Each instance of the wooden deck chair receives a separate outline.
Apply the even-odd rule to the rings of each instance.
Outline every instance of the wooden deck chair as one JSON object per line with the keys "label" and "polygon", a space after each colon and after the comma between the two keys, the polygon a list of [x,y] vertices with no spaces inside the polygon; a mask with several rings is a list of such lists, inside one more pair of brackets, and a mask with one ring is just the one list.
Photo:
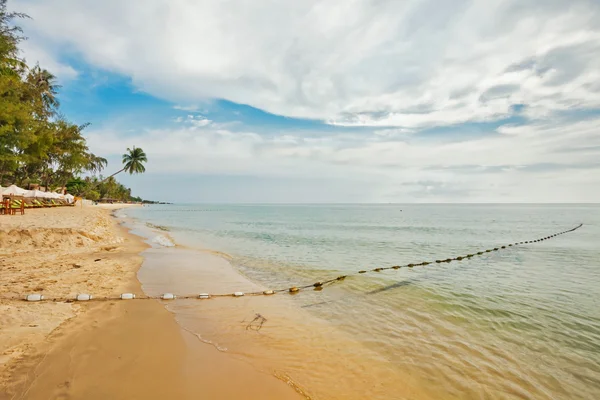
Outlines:
{"label": "wooden deck chair", "polygon": [[18,212],[22,215],[24,215],[25,206],[25,202],[23,197],[21,196],[12,196],[10,205],[11,207],[11,214],[15,216]]}
{"label": "wooden deck chair", "polygon": [[5,214],[12,215],[16,215],[17,213],[24,214],[25,205],[22,196],[9,195],[11,196],[3,196],[4,210]]}
{"label": "wooden deck chair", "polygon": [[11,204],[11,196],[7,195],[3,196],[2,195],[2,199],[1,206],[2,204],[1,210],[2,214],[9,215],[13,214],[12,213]]}

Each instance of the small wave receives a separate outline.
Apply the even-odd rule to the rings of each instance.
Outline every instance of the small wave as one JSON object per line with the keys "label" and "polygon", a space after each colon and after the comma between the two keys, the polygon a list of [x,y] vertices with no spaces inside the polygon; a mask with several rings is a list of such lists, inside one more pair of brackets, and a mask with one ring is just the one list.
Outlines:
{"label": "small wave", "polygon": [[156,243],[164,247],[174,247],[175,245],[171,239],[166,236],[162,235],[155,236],[152,240],[153,243]]}
{"label": "small wave", "polygon": [[212,346],[216,349],[221,352],[226,352],[229,350],[225,347],[221,347],[216,343],[210,340],[204,338],[199,334],[191,330],[180,325],[182,329],[188,332],[196,337],[201,342]]}
{"label": "small wave", "polygon": [[229,261],[231,261],[233,260],[233,256],[221,251],[208,249],[200,249],[204,252],[223,258]]}
{"label": "small wave", "polygon": [[312,400],[312,397],[301,387],[287,374],[286,373],[282,373],[275,371],[273,374],[276,378],[293,388],[295,391],[307,400]]}
{"label": "small wave", "polygon": [[169,231],[169,228],[165,226],[153,224],[151,223],[146,223],[147,226],[151,228],[156,229],[163,231]]}

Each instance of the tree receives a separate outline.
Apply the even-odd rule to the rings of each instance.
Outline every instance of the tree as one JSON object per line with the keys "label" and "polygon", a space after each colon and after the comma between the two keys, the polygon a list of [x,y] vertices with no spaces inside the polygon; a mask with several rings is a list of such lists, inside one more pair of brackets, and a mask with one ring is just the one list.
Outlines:
{"label": "tree", "polygon": [[0,185],[5,175],[10,174],[18,165],[18,151],[24,143],[28,141],[33,121],[30,105],[21,101],[25,91],[25,86],[20,77],[26,69],[26,65],[19,57],[18,43],[23,39],[21,29],[11,23],[13,19],[27,17],[23,14],[8,12],[6,8],[6,0],[0,0]]}
{"label": "tree", "polygon": [[11,21],[16,18],[27,18],[27,15],[20,13],[8,12],[6,8],[7,0],[0,0],[0,76],[19,76],[25,69],[26,65],[18,56],[19,53],[18,44],[23,38],[21,35],[22,31],[20,27],[12,25]]}
{"label": "tree", "polygon": [[100,193],[96,192],[98,191],[91,190],[86,194],[86,198],[89,200],[96,201],[100,199]]}
{"label": "tree", "polygon": [[32,97],[35,98],[41,102],[41,112],[52,114],[59,108],[59,102],[57,99],[58,90],[60,87],[56,82],[56,77],[51,73],[45,69],[40,68],[39,64],[36,64],[29,72],[26,79],[27,83],[30,85],[32,92]]}
{"label": "tree", "polygon": [[122,162],[124,167],[103,180],[103,182],[124,171],[129,172],[129,174],[133,174],[144,173],[145,171],[144,163],[147,162],[147,157],[145,153],[141,148],[136,148],[134,145],[133,149],[127,148],[127,153],[123,154],[122,158]]}
{"label": "tree", "polygon": [[66,183],[66,187],[67,191],[71,194],[77,196],[83,195],[85,191],[88,183],[84,180],[80,178],[75,178]]}
{"label": "tree", "polygon": [[123,155],[123,168],[108,178],[108,182],[96,176],[107,166],[107,160],[92,153],[89,148],[82,132],[89,124],[73,124],[60,113],[58,97],[60,87],[53,74],[38,64],[30,68],[20,56],[19,44],[24,39],[21,29],[13,23],[16,18],[29,18],[24,14],[7,11],[7,0],[0,0],[0,185],[17,184],[21,186],[39,184],[50,190],[58,188],[67,188],[72,194],[85,195],[96,199],[101,196],[127,201],[131,199],[131,191],[111,177],[125,170],[131,174],[145,172],[144,164],[147,160],[146,154],[139,148],[127,149],[127,153]]}

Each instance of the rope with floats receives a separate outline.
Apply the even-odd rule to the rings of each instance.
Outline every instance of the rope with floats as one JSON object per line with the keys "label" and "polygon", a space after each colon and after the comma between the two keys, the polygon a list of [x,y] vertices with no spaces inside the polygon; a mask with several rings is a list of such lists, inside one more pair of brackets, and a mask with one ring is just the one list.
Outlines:
{"label": "rope with floats", "polygon": [[64,297],[47,298],[40,294],[30,294],[23,297],[0,297],[0,300],[5,300],[37,302],[42,301],[60,302],[93,301],[134,300],[144,300],[155,299],[164,300],[187,299],[199,299],[203,300],[215,298],[237,297],[250,296],[268,296],[286,292],[291,294],[295,294],[303,290],[312,289],[317,291],[321,290],[325,287],[342,281],[349,277],[371,273],[392,270],[398,270],[404,268],[409,268],[467,260],[475,257],[521,245],[536,243],[548,240],[564,234],[572,232],[582,227],[583,223],[574,228],[537,239],[512,243],[457,257],[412,263],[387,267],[379,267],[367,270],[362,270],[323,281],[318,281],[310,284],[273,290],[266,290],[246,293],[241,291],[231,293],[217,294],[202,293],[198,294],[178,296],[172,293],[165,293],[159,296],[137,296],[132,293],[124,293],[119,296],[99,297],[96,298],[89,294],[78,294],[77,296],[68,298]]}

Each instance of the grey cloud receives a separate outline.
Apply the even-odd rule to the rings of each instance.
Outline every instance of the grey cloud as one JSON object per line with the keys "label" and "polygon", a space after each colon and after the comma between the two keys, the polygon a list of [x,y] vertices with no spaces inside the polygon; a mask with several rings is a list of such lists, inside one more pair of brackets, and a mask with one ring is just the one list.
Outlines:
{"label": "grey cloud", "polygon": [[600,21],[598,18],[600,14],[600,4],[594,0],[546,0],[542,1],[536,0],[522,0],[513,2],[506,1],[500,3],[495,21],[490,28],[505,31],[509,31],[526,18],[538,19],[546,19],[551,18],[557,15],[564,15],[570,12],[585,13],[585,18],[582,17],[581,26],[587,28],[596,28],[600,25]]}
{"label": "grey cloud", "polygon": [[592,42],[588,42],[574,46],[565,46],[554,49],[544,55],[538,62],[538,69],[545,70],[553,69],[553,76],[546,84],[555,86],[567,83],[575,79],[583,73],[588,67],[593,66],[593,68],[600,68],[600,63],[598,55],[600,52],[600,43]]}
{"label": "grey cloud", "polygon": [[[565,171],[573,169],[579,170],[598,169],[600,168],[600,162],[596,163],[553,163],[549,162],[547,163],[541,163],[522,165],[497,165],[493,166],[475,165],[436,166],[430,166],[425,168],[425,170],[434,171],[447,171],[458,172],[462,174],[492,174],[503,173],[509,171],[516,171],[526,173],[551,172],[554,171]],[[565,150],[568,152],[574,150]]]}
{"label": "grey cloud", "polygon": [[409,188],[407,194],[420,200],[427,199],[442,199],[447,200],[459,198],[464,199],[468,199],[473,190],[467,189],[456,184],[446,182],[434,181],[424,181],[406,182],[401,185]]}
{"label": "grey cloud", "polygon": [[474,93],[478,90],[474,87],[472,86],[468,86],[463,88],[462,88],[452,91],[449,96],[450,99],[460,99],[465,97],[469,95],[470,94]]}
{"label": "grey cloud", "polygon": [[599,159],[600,157],[600,145],[584,146],[586,145],[582,146],[573,146],[562,148],[559,150],[555,150],[558,152],[576,153],[589,152],[598,153]]}
{"label": "grey cloud", "polygon": [[519,90],[519,85],[506,84],[504,85],[500,85],[494,86],[488,89],[483,93],[482,93],[480,97],[480,101],[485,103],[485,102],[496,99],[510,97],[510,95]]}
{"label": "grey cloud", "polygon": [[[600,61],[598,55],[600,52],[600,44],[596,41],[590,41],[574,45],[557,47],[538,57],[530,57],[509,66],[504,72],[531,71],[541,77],[551,72],[552,76],[544,83],[550,86],[559,86],[570,82],[578,77],[589,68],[594,69],[600,68]],[[593,91],[597,91],[593,83],[585,86]]]}
{"label": "grey cloud", "polygon": [[553,163],[543,163],[520,166],[518,167],[519,171],[530,173],[545,172],[561,171],[576,170],[591,170],[600,169],[600,162],[596,163],[565,164]]}
{"label": "grey cloud", "polygon": [[505,71],[506,72],[516,72],[526,70],[533,70],[536,65],[536,59],[534,58],[528,58],[513,64],[508,67]]}
{"label": "grey cloud", "polygon": [[586,84],[583,86],[588,90],[595,93],[600,93],[600,81],[592,83]]}

